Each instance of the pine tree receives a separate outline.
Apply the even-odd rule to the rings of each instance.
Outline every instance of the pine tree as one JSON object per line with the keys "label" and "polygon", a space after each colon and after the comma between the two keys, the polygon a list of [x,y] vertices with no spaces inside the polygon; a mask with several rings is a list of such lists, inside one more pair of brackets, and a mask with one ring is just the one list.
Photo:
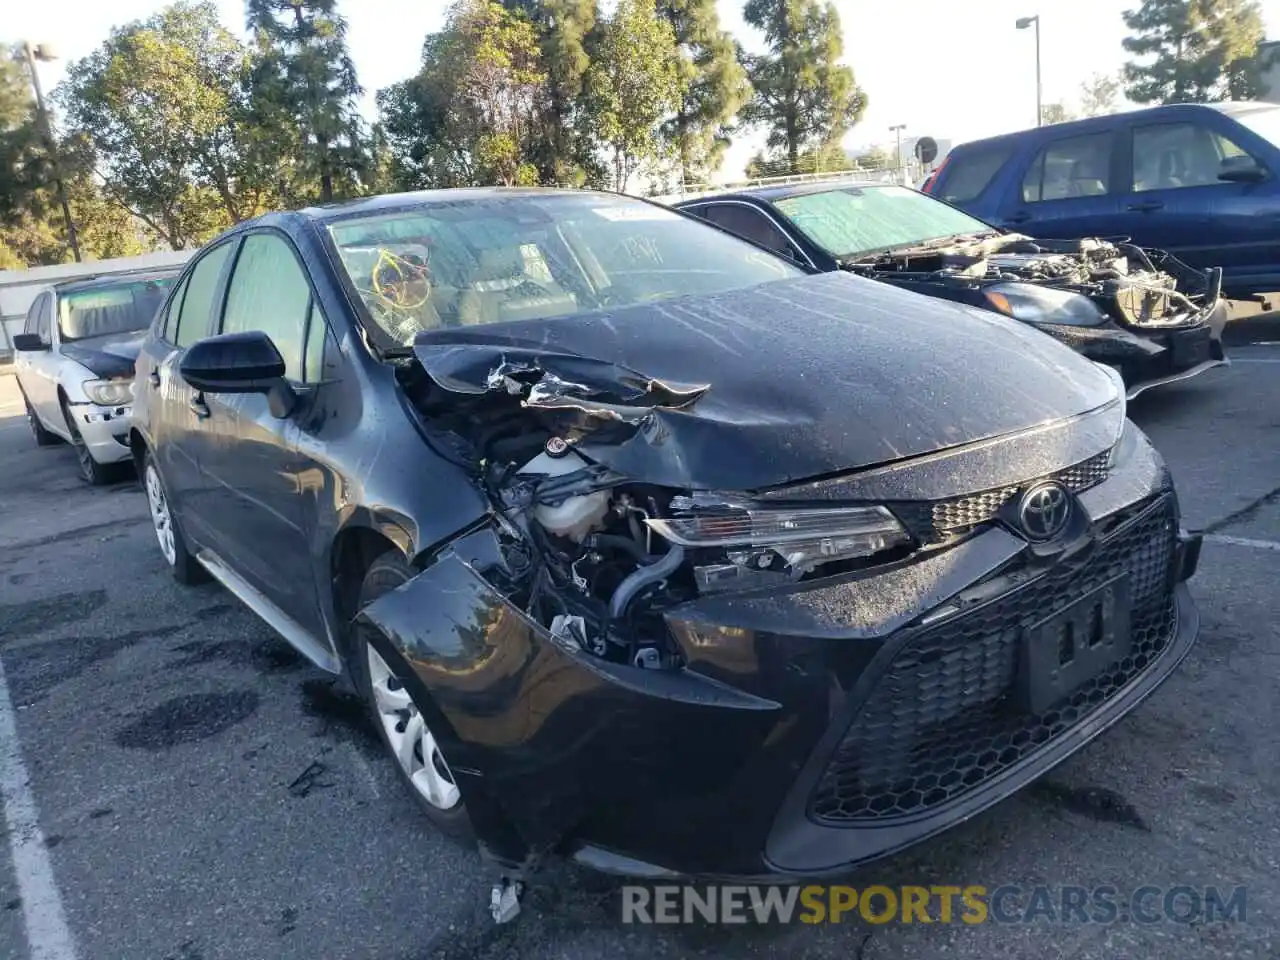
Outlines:
{"label": "pine tree", "polygon": [[769,51],[766,55],[746,59],[755,96],[743,112],[744,119],[767,128],[769,147],[785,151],[791,171],[797,171],[801,154],[806,148],[839,141],[861,116],[866,106],[866,96],[856,83],[852,69],[839,63],[843,48],[840,20],[833,3],[816,0],[748,0],[743,13],[747,23],[764,32]]}
{"label": "pine tree", "polygon": [[331,202],[339,190],[352,193],[367,165],[356,99],[363,93],[345,42],[346,22],[336,11],[336,0],[246,0],[248,28],[256,35],[259,51],[254,94],[266,101],[258,105],[260,114],[289,117],[303,136],[302,168],[318,181],[320,201]]}
{"label": "pine tree", "polygon": [[599,175],[594,140],[586,128],[585,93],[586,76],[592,60],[591,49],[597,38],[600,18],[598,0],[503,0],[503,5],[513,12],[523,14],[534,26],[540,53],[541,71],[547,78],[544,100],[539,104],[541,119],[538,141],[534,148],[534,161],[543,183],[576,183]]}
{"label": "pine tree", "polygon": [[1259,5],[1255,0],[1145,0],[1138,9],[1124,12],[1124,21],[1133,34],[1123,41],[1124,49],[1142,60],[1125,64],[1126,95],[1137,103],[1206,102],[1227,99],[1251,99],[1258,95],[1260,81],[1256,54],[1264,35]]}
{"label": "pine tree", "polygon": [[731,124],[750,96],[751,88],[731,36],[720,28],[715,0],[658,0],[658,13],[672,25],[680,54],[680,69],[687,89],[674,116],[664,124],[663,133],[674,149],[681,179],[686,184],[705,182],[719,167],[730,140]]}

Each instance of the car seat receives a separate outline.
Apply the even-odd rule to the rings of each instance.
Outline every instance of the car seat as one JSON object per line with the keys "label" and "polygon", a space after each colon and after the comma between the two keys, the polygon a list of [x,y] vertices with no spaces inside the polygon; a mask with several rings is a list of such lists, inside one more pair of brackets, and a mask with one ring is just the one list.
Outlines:
{"label": "car seat", "polygon": [[457,303],[457,320],[464,325],[471,325],[532,319],[571,312],[576,306],[576,299],[553,281],[536,280],[527,273],[524,258],[519,248],[488,248],[480,251],[477,264],[468,284],[460,293]]}

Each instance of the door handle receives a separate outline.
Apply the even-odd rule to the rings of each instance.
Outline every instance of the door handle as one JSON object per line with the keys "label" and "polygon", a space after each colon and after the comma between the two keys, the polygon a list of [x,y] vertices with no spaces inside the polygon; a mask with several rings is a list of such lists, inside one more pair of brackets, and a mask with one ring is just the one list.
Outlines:
{"label": "door handle", "polygon": [[1164,208],[1164,204],[1159,201],[1146,201],[1130,204],[1126,207],[1129,211],[1140,212],[1152,212],[1160,210]]}
{"label": "door handle", "polygon": [[1024,223],[1030,220],[1031,218],[1030,214],[1026,212],[1019,212],[1005,218],[1005,224],[1015,225]]}
{"label": "door handle", "polygon": [[188,404],[191,411],[195,414],[197,418],[202,420],[211,417],[211,412],[203,398],[200,394],[192,397]]}
{"label": "door handle", "polygon": [[148,378],[151,386],[158,388],[161,384],[161,378],[157,370],[152,370],[149,374]]}

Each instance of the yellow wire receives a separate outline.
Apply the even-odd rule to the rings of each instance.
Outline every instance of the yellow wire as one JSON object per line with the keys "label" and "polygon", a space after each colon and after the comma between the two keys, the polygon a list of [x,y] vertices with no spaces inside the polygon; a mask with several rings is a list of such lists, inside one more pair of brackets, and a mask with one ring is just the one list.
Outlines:
{"label": "yellow wire", "polygon": [[418,309],[430,299],[430,289],[418,302],[411,304],[407,304],[384,293],[384,287],[378,279],[384,262],[392,267],[403,283],[405,279],[405,273],[400,264],[404,262],[402,258],[398,257],[385,248],[379,248],[379,256],[371,275],[371,282],[374,295],[382,303],[394,310],[410,311]]}

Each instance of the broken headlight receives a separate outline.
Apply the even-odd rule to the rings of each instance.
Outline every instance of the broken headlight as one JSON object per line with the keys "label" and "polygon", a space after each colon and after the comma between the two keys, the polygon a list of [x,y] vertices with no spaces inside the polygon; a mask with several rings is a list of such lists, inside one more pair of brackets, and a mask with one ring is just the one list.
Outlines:
{"label": "broken headlight", "polygon": [[700,508],[684,502],[689,498],[676,498],[671,504],[677,516],[647,519],[643,522],[670,542],[692,548],[721,548],[732,563],[757,569],[774,569],[780,560],[795,574],[803,574],[821,563],[869,556],[910,541],[910,537],[899,521],[885,507],[801,507],[784,509],[729,505]]}
{"label": "broken headlight", "polygon": [[987,302],[996,311],[1024,322],[1084,326],[1098,326],[1108,319],[1093,301],[1080,294],[1049,287],[1023,283],[996,284],[982,292]]}

